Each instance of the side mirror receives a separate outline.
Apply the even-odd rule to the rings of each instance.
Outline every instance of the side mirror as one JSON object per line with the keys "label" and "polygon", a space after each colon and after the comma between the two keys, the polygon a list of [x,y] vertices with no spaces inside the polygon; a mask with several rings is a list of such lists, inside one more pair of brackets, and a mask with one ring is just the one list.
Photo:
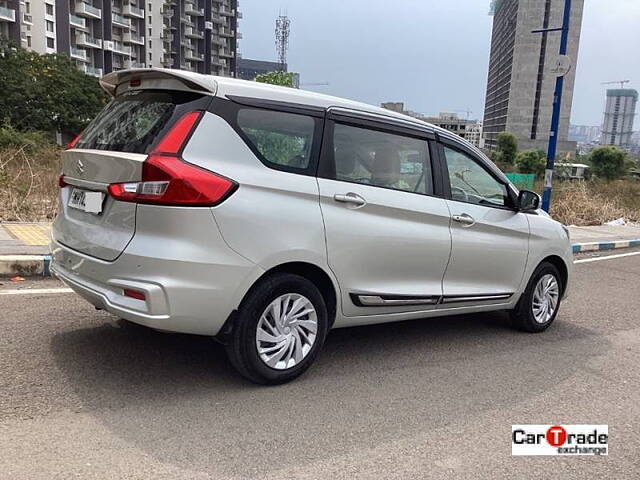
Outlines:
{"label": "side mirror", "polygon": [[523,190],[519,192],[517,203],[518,210],[524,212],[537,210],[540,206],[541,202],[541,197],[537,193],[527,190]]}

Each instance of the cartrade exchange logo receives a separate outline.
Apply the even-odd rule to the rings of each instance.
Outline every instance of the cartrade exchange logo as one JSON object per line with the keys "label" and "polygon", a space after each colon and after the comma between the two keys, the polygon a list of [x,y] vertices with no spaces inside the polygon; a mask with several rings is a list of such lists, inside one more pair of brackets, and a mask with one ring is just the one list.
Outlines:
{"label": "cartrade exchange logo", "polygon": [[608,455],[608,425],[512,425],[512,455]]}

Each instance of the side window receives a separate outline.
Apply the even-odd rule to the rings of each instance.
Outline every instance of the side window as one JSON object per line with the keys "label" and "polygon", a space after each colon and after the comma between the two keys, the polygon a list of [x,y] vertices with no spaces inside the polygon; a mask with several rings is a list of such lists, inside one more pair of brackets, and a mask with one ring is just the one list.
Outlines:
{"label": "side window", "polygon": [[496,179],[475,160],[469,156],[463,153],[445,146],[444,149],[450,182],[452,199],[460,201],[482,205],[507,206],[509,202],[507,187]]}
{"label": "side window", "polygon": [[315,126],[314,118],[304,115],[259,109],[244,108],[239,110],[237,120],[239,127],[247,136],[252,144],[267,162],[277,166],[303,170],[309,166]]}
{"label": "side window", "polygon": [[433,183],[427,141],[419,139],[336,123],[334,127],[333,141],[334,147],[335,179],[417,193],[433,194]]}

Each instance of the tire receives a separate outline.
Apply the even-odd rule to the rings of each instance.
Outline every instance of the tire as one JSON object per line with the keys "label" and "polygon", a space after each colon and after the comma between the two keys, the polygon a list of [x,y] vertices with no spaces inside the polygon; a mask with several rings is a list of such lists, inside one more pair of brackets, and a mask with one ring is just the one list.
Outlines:
{"label": "tire", "polygon": [[[325,302],[319,290],[312,282],[301,276],[287,273],[275,273],[262,280],[251,289],[242,302],[226,345],[227,354],[231,363],[240,374],[252,382],[260,384],[281,384],[291,381],[306,371],[317,357],[326,337],[328,326],[327,310]],[[292,320],[287,317],[280,317],[281,322],[275,322],[275,313],[278,307],[271,307],[274,301],[283,312],[292,306],[301,310],[289,310]],[[284,351],[279,345],[285,345],[286,349],[280,360],[275,359]],[[277,364],[271,366],[267,362],[268,357],[272,363],[277,360]],[[311,311],[311,306],[314,312],[300,315],[300,313]],[[315,334],[311,331],[315,320]],[[271,338],[279,340],[272,342],[265,340]]]}
{"label": "tire", "polygon": [[[555,266],[547,262],[543,262],[536,268],[529,281],[515,308],[511,313],[511,317],[514,327],[520,330],[531,333],[539,333],[544,331],[552,324],[556,317],[559,310],[564,287],[559,272]],[[543,313],[538,307],[538,317],[534,312],[534,300],[536,300],[536,289],[539,285],[541,280],[545,279],[544,284],[552,277],[557,287],[557,299],[552,313],[550,316],[548,310]],[[548,299],[546,303],[552,303]],[[537,301],[537,305],[542,304]]]}

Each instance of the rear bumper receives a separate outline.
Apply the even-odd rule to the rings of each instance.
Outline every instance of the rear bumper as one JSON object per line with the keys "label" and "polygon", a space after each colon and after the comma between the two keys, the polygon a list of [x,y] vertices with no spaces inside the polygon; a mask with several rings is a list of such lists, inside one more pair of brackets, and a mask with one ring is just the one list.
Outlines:
{"label": "rear bumper", "polygon": [[[208,209],[203,209],[197,214],[200,218],[189,218],[189,225],[179,225],[184,215],[176,208],[175,218],[170,218],[171,233],[159,224],[162,231],[155,231],[140,222],[139,230],[125,250],[113,261],[104,261],[79,252],[58,242],[53,231],[51,271],[77,293],[91,304],[127,320],[160,330],[203,335],[216,335],[232,311],[236,309],[247,290],[263,273],[262,269],[230,249],[223,241]],[[124,295],[124,288],[145,292],[145,300],[138,300]],[[206,229],[206,235],[193,230],[202,228]]]}
{"label": "rear bumper", "polygon": [[51,266],[51,272],[82,297],[97,308],[105,310],[122,318],[154,328],[170,327],[171,320],[167,308],[159,308],[165,313],[149,313],[152,309],[158,310],[158,299],[166,304],[166,297],[161,290],[154,301],[147,293],[145,301],[132,299],[124,296],[115,288],[105,285],[83,276],[76,274],[54,262]]}

